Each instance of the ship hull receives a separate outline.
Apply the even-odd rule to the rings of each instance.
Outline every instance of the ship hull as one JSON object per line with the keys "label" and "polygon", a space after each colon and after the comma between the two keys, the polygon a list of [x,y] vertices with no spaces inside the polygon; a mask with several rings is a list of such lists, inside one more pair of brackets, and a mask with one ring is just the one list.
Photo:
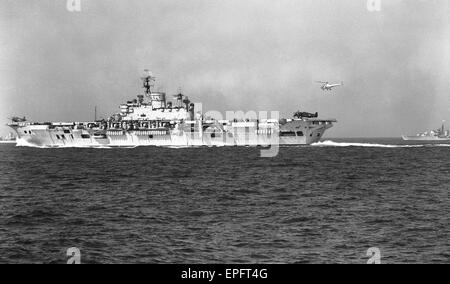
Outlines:
{"label": "ship hull", "polygon": [[402,136],[402,139],[405,141],[412,141],[429,142],[450,142],[450,138],[442,137],[423,136]]}
{"label": "ship hull", "polygon": [[4,140],[0,141],[0,144],[15,144],[17,143],[16,139],[12,140]]}
{"label": "ship hull", "polygon": [[300,120],[288,123],[275,130],[268,131],[257,127],[229,127],[219,132],[197,131],[189,132],[178,129],[167,131],[143,130],[130,131],[124,130],[108,130],[102,131],[86,129],[78,129],[71,127],[61,127],[53,128],[46,125],[27,124],[17,125],[10,125],[17,134],[17,145],[21,146],[40,147],[124,147],[151,146],[182,147],[213,146],[260,146],[283,145],[308,145],[318,142],[323,136],[326,130],[332,126],[332,121],[306,121]]}

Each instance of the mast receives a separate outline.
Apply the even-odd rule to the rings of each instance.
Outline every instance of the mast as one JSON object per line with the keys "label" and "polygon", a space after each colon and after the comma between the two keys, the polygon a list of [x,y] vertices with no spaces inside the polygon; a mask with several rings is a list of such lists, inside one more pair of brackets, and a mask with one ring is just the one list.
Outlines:
{"label": "mast", "polygon": [[143,88],[145,89],[145,93],[148,97],[149,96],[152,94],[151,88],[155,85],[153,84],[156,78],[157,77],[152,76],[149,70],[147,69],[144,70],[144,76],[140,78],[143,82]]}

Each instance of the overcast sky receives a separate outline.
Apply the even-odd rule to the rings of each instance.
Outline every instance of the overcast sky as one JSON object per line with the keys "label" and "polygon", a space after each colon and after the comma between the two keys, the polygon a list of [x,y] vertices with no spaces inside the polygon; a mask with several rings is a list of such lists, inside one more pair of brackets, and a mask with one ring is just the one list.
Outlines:
{"label": "overcast sky", "polygon": [[[290,116],[297,110],[319,112],[322,117],[336,118],[339,122],[327,133],[327,137],[393,137],[439,127],[442,119],[450,120],[450,9],[447,0],[381,0],[381,12],[367,11],[367,0],[219,0],[126,0],[81,0],[81,13],[67,12],[65,0],[0,0],[0,122],[3,126],[11,115],[21,115],[35,121],[84,121],[93,119],[94,105],[98,106],[100,114],[105,117],[117,111],[120,103],[133,98],[141,91],[139,78],[143,69],[148,68],[157,76],[158,87],[174,94],[179,87],[195,102],[203,102],[205,110],[279,110],[283,116]],[[323,93],[314,80],[344,81],[345,86],[330,93]],[[0,131],[3,136],[9,130],[1,125]]]}

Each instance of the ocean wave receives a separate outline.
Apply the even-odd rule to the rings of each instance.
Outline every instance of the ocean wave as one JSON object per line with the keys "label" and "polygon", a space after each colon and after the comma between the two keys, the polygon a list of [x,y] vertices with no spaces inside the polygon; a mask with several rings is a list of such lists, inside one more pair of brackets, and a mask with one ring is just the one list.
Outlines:
{"label": "ocean wave", "polygon": [[30,143],[23,139],[17,139],[16,142],[16,147],[24,147],[41,148],[50,148],[48,147],[35,145],[35,144]]}
{"label": "ocean wave", "polygon": [[117,146],[97,145],[60,145],[46,146],[42,146],[27,142],[27,141],[22,139],[18,139],[16,145],[16,147],[26,147],[44,149],[60,149],[73,148],[94,149],[114,149],[118,148],[127,149],[132,149],[137,147],[139,146]]}
{"label": "ocean wave", "polygon": [[[450,144],[415,144],[411,145],[393,144],[387,144],[355,142],[338,142],[327,140],[311,144],[311,146],[316,147],[356,147],[379,148],[410,148],[433,147],[450,147]],[[144,145],[113,146],[103,145],[64,145],[42,146],[36,145],[28,142],[22,139],[18,139],[16,143],[16,147],[27,147],[43,149],[61,149],[70,148],[103,149],[133,149],[139,147],[144,147]],[[153,145],[152,147],[157,147],[173,149],[199,148],[206,147],[224,147],[224,145],[214,145],[210,146],[204,145],[175,145],[171,146],[167,145]],[[309,146],[307,145],[280,145],[281,148],[295,148]],[[256,146],[248,146],[248,145],[244,147],[252,148]]]}

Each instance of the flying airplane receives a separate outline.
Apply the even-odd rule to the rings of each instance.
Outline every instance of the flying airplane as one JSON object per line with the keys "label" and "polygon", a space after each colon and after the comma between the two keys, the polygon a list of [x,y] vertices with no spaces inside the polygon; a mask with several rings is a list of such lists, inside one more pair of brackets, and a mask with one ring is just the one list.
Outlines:
{"label": "flying airplane", "polygon": [[342,86],[345,84],[342,82],[339,84],[329,84],[329,82],[320,81],[316,81],[317,83],[321,83],[322,84],[321,89],[324,91],[331,91],[333,87],[334,88],[337,87]]}

